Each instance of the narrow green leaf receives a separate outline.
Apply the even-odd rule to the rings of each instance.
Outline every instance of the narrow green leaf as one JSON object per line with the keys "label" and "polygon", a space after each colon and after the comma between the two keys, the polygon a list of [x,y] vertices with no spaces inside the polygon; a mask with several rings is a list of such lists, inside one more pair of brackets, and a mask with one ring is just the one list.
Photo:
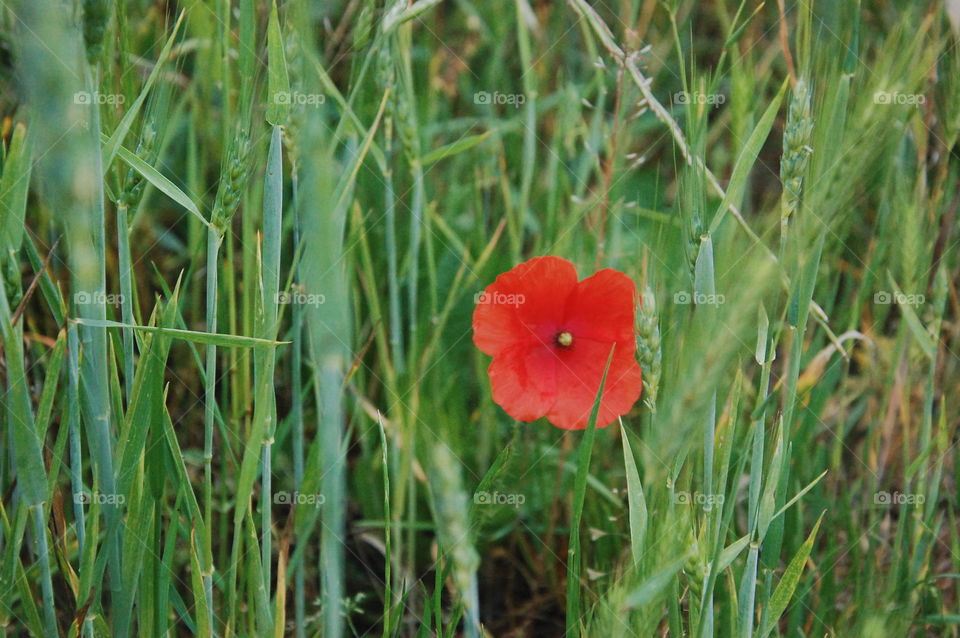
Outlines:
{"label": "narrow green leaf", "polygon": [[635,458],[633,454],[626,429],[621,419],[620,425],[627,485],[629,514],[629,524],[632,556],[635,565],[639,565],[642,558],[648,519],[648,512]]}
{"label": "narrow green leaf", "polygon": [[747,179],[756,162],[763,145],[769,135],[789,84],[789,80],[785,80],[772,102],[770,103],[747,140],[744,144],[736,161],[724,196],[715,214],[710,227],[710,235],[715,234],[731,205],[738,205],[742,199],[742,195],[747,183]]}
{"label": "narrow green leaf", "polygon": [[174,26],[171,34],[167,40],[140,93],[125,114],[110,137],[104,139],[105,143],[102,149],[102,170],[105,175],[109,169],[112,163],[139,112],[169,55],[186,12],[186,10],[182,10]]}
{"label": "narrow green leaf", "polygon": [[14,467],[23,498],[28,506],[36,506],[46,501],[46,471],[42,451],[43,445],[36,430],[33,409],[30,394],[30,385],[24,362],[22,323],[14,327],[6,295],[3,291],[5,281],[0,272],[0,333],[2,337],[4,358],[6,365],[6,389],[3,405],[5,412],[4,422],[8,428],[13,450]]}
{"label": "narrow green leaf", "polygon": [[780,421],[777,433],[773,456],[768,469],[759,508],[758,519],[758,538],[763,539],[774,516],[776,501],[776,490],[780,480],[780,476],[783,469],[784,451],[783,428],[782,421]]}
{"label": "narrow green leaf", "polygon": [[14,253],[20,250],[23,239],[25,210],[30,183],[32,146],[30,138],[23,123],[18,123],[14,130],[3,166],[2,178],[0,178],[0,242],[0,249],[8,253]]}
{"label": "narrow green leaf", "polygon": [[771,519],[775,519],[782,514],[794,504],[797,502],[823,478],[827,474],[828,470],[824,470],[823,472],[806,486],[792,498],[773,515]]}
{"label": "narrow green leaf", "polygon": [[751,535],[747,534],[732,543],[721,551],[717,564],[717,571],[721,572],[729,567],[743,551],[749,543]]}
{"label": "narrow green leaf", "polygon": [[825,511],[820,516],[810,533],[787,567],[780,581],[776,587],[769,601],[769,606],[764,615],[764,621],[759,632],[761,638],[767,636],[773,629],[786,609],[795,591],[805,564],[809,557],[819,528],[825,514]]}
{"label": "narrow green leaf", "polygon": [[[910,303],[898,303],[898,307],[903,315],[911,332],[922,351],[929,359],[933,359],[936,353],[936,347],[928,331],[923,324],[913,307]],[[907,299],[903,292],[894,279],[891,273],[888,270],[888,279],[894,291],[895,298],[899,300],[903,300]]]}
{"label": "narrow green leaf", "polygon": [[683,556],[658,571],[648,578],[628,595],[625,604],[626,609],[642,607],[650,603],[663,592],[687,561],[687,557]]}
{"label": "narrow green leaf", "polygon": [[574,638],[580,635],[581,612],[580,595],[581,588],[580,577],[582,559],[580,549],[580,528],[593,445],[597,429],[596,425],[608,371],[614,355],[614,348],[611,348],[583,437],[579,447],[577,470],[575,478],[571,521],[569,535],[567,561],[567,594],[566,617],[566,638]]}
{"label": "narrow green leaf", "polygon": [[201,563],[200,564],[197,536],[197,530],[190,530],[190,549],[189,553],[191,569],[190,578],[191,591],[193,595],[193,607],[196,611],[197,616],[196,621],[197,636],[201,638],[210,638],[210,620],[207,616],[206,597],[203,583]]}
{"label": "narrow green leaf", "polygon": [[421,164],[425,167],[439,161],[466,151],[476,146],[488,138],[492,133],[492,131],[487,131],[481,134],[464,137],[454,142],[435,149],[423,156]]}
{"label": "narrow green leaf", "polygon": [[[700,238],[700,242],[694,269],[694,289],[696,294],[696,298],[710,297],[716,294],[713,242],[711,235],[705,235]],[[710,306],[709,301],[706,305]]]}
{"label": "narrow green leaf", "polygon": [[284,49],[284,44],[279,19],[276,1],[272,3],[267,35],[268,43],[268,99],[266,113],[266,118],[269,123],[275,126],[284,125],[289,117],[291,100],[290,87]]}
{"label": "narrow green leaf", "polygon": [[755,359],[758,364],[762,365],[767,362],[769,319],[762,302],[758,308],[758,332],[755,353]]}
{"label": "narrow green leaf", "polygon": [[388,34],[404,23],[415,18],[431,8],[439,4],[442,0],[418,0],[409,6],[407,0],[396,0],[383,19],[383,32]]}
{"label": "narrow green leaf", "polygon": [[225,347],[249,347],[254,348],[275,347],[286,344],[289,342],[268,340],[252,337],[214,333],[209,333],[162,327],[131,325],[110,320],[74,319],[76,324],[116,329],[130,328],[144,333],[157,334],[161,333],[170,337],[202,344],[210,344]]}
{"label": "narrow green leaf", "polygon": [[390,90],[388,89],[383,96],[374,121],[363,140],[360,147],[352,159],[347,169],[343,174],[337,185],[336,192],[338,194],[334,210],[339,211],[345,209],[348,196],[351,192],[364,159],[371,148],[372,144],[390,97]]}
{"label": "narrow green leaf", "polygon": [[178,187],[161,173],[121,145],[117,150],[118,155],[132,168],[139,173],[154,186],[163,193],[182,206],[209,228],[209,223],[192,200]]}

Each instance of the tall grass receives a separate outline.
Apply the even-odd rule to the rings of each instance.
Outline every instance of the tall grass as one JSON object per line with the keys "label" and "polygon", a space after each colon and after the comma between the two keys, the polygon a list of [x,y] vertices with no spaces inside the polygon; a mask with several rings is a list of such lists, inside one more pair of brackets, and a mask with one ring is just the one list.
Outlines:
{"label": "tall grass", "polygon": [[[0,319],[3,441],[0,456],[0,628],[13,636],[738,636],[958,636],[960,536],[957,532],[958,259],[960,30],[948,0],[827,2],[657,1],[407,0],[152,2],[22,0],[0,4]],[[644,377],[643,399],[614,426],[571,432],[511,420],[493,401],[485,356],[470,343],[475,294],[522,260],[551,253],[574,261],[582,277],[607,266],[629,274],[641,292],[636,348]]]}

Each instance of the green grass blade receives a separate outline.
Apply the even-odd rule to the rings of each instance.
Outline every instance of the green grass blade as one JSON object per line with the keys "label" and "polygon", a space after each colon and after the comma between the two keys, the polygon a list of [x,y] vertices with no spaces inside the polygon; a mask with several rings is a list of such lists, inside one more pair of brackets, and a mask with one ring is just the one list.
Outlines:
{"label": "green grass blade", "polygon": [[803,571],[804,566],[810,556],[817,533],[823,520],[824,514],[821,514],[807,538],[788,565],[769,602],[769,608],[765,613],[765,620],[758,634],[763,638],[771,632],[788,605],[793,595]]}
{"label": "green grass blade", "polygon": [[597,429],[596,425],[608,371],[615,351],[611,348],[604,370],[583,438],[579,446],[578,459],[574,487],[567,559],[566,635],[570,638],[580,635],[582,619],[581,588],[580,576],[583,559],[581,555],[580,526],[583,510],[592,451]]}
{"label": "green grass blade", "polygon": [[74,323],[88,326],[117,329],[129,328],[145,334],[161,334],[178,339],[200,344],[234,348],[274,348],[285,344],[286,342],[244,336],[202,332],[197,331],[156,326],[130,325],[120,322],[108,320],[76,319]]}

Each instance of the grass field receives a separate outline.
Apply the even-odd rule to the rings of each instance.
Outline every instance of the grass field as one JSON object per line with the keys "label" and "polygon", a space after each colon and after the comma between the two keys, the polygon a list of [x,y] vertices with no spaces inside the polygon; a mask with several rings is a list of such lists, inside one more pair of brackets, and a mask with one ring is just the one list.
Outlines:
{"label": "grass field", "polygon": [[[960,534],[956,472],[960,458],[960,161],[960,3],[949,0],[201,0],[0,0],[0,382],[0,625],[7,636],[575,637],[960,636]],[[636,355],[643,372],[641,400],[609,426],[572,430],[513,419],[495,400],[488,356],[474,344],[473,320],[487,286],[519,264],[546,254],[568,259],[582,279],[605,267],[625,273],[637,286]],[[612,298],[592,306],[601,325]]]}

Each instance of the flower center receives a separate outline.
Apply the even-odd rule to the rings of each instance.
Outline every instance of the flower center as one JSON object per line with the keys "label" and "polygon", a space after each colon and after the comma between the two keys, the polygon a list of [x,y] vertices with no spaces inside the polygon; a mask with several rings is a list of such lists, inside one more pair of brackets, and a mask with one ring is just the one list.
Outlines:
{"label": "flower center", "polygon": [[570,332],[562,331],[555,336],[555,342],[559,347],[567,348],[571,346],[573,342],[573,336]]}

